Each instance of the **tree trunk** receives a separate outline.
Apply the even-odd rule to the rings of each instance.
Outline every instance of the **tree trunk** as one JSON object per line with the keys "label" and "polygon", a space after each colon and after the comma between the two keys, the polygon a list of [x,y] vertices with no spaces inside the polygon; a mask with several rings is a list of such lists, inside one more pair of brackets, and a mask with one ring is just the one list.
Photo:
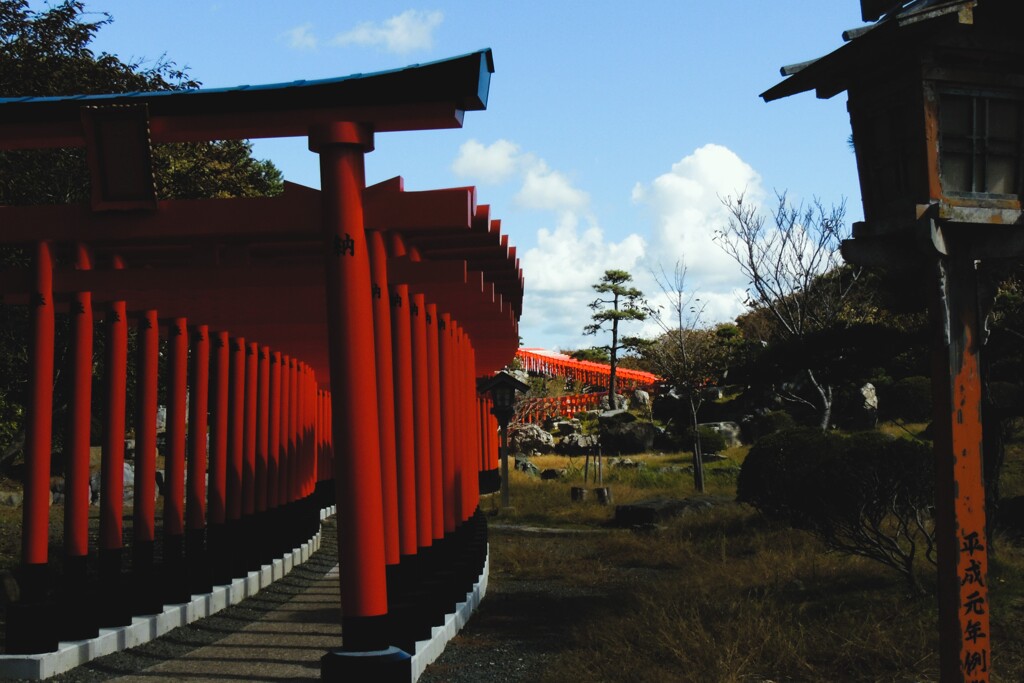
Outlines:
{"label": "tree trunk", "polygon": [[822,431],[826,431],[830,426],[833,401],[833,393],[831,385],[819,383],[812,370],[807,369],[807,375],[812,385],[818,393],[820,398],[820,414],[819,427]]}
{"label": "tree trunk", "polygon": [[[610,363],[609,386],[609,410],[617,410],[616,389],[617,348],[617,330],[618,320],[612,320],[612,341],[610,349]],[[617,311],[617,300],[615,307]]]}
{"label": "tree trunk", "polygon": [[698,424],[698,418],[697,409],[691,396],[690,402],[691,412],[691,421],[694,437],[693,465],[695,490],[700,493],[705,493],[705,488],[702,449]]}

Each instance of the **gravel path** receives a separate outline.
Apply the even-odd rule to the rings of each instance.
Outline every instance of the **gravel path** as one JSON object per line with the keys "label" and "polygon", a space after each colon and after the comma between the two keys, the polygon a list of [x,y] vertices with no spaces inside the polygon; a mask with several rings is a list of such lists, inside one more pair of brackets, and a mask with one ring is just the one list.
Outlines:
{"label": "gravel path", "polygon": [[596,597],[571,588],[566,582],[524,582],[491,578],[489,583],[488,592],[479,609],[460,634],[450,642],[444,652],[420,677],[419,683],[528,683],[539,680],[548,663],[560,650],[567,631]]}

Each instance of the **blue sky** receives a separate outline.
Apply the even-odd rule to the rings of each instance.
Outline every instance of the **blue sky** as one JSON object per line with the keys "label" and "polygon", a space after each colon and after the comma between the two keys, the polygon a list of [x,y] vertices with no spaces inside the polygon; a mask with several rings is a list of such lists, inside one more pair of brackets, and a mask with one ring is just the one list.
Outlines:
{"label": "blue sky", "polygon": [[[630,270],[645,293],[658,293],[650,270],[671,267],[682,257],[688,268],[687,283],[707,305],[706,321],[729,320],[742,310],[739,296],[747,285],[710,236],[725,221],[719,197],[745,191],[748,200],[771,202],[775,190],[787,190],[797,200],[821,199],[826,205],[848,200],[848,219],[860,220],[861,207],[844,94],[824,101],[807,94],[766,105],[757,95],[780,80],[778,67],[825,54],[841,44],[841,31],[861,24],[856,0],[640,0],[630,3],[599,0],[409,0],[205,1],[85,0],[87,11],[111,13],[114,23],[101,29],[94,48],[147,62],[167,55],[208,87],[259,84],[372,72],[493,48],[495,64],[488,111],[468,113],[462,130],[378,134],[375,151],[367,156],[367,180],[370,184],[402,174],[410,191],[476,184],[479,202],[489,204],[522,259],[527,289],[521,332],[526,346],[568,349],[598,343],[581,332],[589,317],[590,287],[608,267]],[[319,187],[317,161],[302,138],[256,142],[256,155],[273,160],[292,182]]]}

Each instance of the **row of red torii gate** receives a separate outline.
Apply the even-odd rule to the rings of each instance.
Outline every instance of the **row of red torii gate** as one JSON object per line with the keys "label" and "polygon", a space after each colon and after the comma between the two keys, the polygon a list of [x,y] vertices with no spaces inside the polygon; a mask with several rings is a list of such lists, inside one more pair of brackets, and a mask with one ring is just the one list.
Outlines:
{"label": "row of red torii gate", "polygon": [[[491,482],[497,469],[496,422],[476,384],[511,361],[517,348],[524,282],[515,251],[472,187],[407,193],[400,178],[365,188],[363,158],[381,132],[461,127],[465,111],[485,109],[493,63],[490,50],[392,72],[282,85],[194,91],[0,100],[0,149],[86,148],[93,198],[88,205],[0,207],[0,243],[25,247],[32,265],[0,270],[3,303],[28,306],[30,363],[20,600],[8,610],[7,652],[40,652],[150,612],[257,567],[317,531],[323,506],[337,504],[343,644],[323,658],[324,678],[408,680],[417,642],[485,575],[486,526],[479,509],[480,481]],[[289,184],[278,198],[158,201],[151,166],[152,144],[303,135],[320,160],[322,191]],[[89,543],[89,424],[93,413],[104,415],[98,547]],[[55,546],[48,517],[54,430],[62,430],[66,497],[61,546]],[[122,526],[125,417],[134,410],[136,456],[130,535]],[[155,504],[157,393],[166,395],[167,420],[162,508]],[[71,377],[68,424],[52,422],[54,373]],[[94,313],[102,320],[102,396],[92,396]],[[55,367],[56,330],[68,319],[67,352]],[[136,329],[137,357],[127,358],[131,326]],[[136,405],[125,405],[131,387]]]}
{"label": "row of red torii gate", "polygon": [[[586,392],[547,397],[530,397],[520,402],[517,409],[518,419],[526,423],[539,423],[556,416],[572,418],[578,413],[595,409],[600,406],[602,396],[606,396],[611,374],[610,365],[596,362],[576,359],[566,354],[539,348],[519,348],[516,353],[516,358],[520,366],[529,373],[549,377],[560,377],[573,382],[577,391],[583,388],[589,388]],[[627,368],[616,368],[616,392],[640,389],[649,390],[656,387],[662,380],[658,375],[645,371]],[[594,393],[597,387],[604,388],[604,393]]]}

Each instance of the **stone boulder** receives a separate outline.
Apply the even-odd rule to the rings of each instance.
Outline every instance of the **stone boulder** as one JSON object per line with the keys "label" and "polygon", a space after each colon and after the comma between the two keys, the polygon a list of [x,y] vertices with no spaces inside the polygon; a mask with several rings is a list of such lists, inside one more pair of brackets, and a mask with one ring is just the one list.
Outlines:
{"label": "stone boulder", "polygon": [[860,406],[852,406],[850,419],[855,428],[873,429],[877,425],[878,415],[878,398],[876,388],[872,383],[868,382],[863,385],[858,391],[858,395],[860,399]]}
{"label": "stone boulder", "polygon": [[599,444],[598,437],[593,435],[575,434],[571,434],[562,438],[555,447],[556,454],[571,456],[588,455],[593,455],[597,453]]}
{"label": "stone boulder", "polygon": [[531,455],[535,453],[542,454],[549,454],[553,452],[555,444],[553,435],[544,430],[540,426],[531,424],[522,424],[509,429],[509,447],[511,452]]}
{"label": "stone boulder", "polygon": [[[619,409],[624,410],[629,408],[629,400],[624,396],[616,393],[616,409],[619,410]],[[599,400],[599,407],[603,410],[607,412],[610,408],[608,393],[604,393]]]}
{"label": "stone boulder", "polygon": [[0,505],[8,507],[20,507],[23,502],[23,494],[19,491],[0,491]]}
{"label": "stone boulder", "polygon": [[632,392],[632,401],[634,406],[640,407],[646,410],[651,408],[651,399],[650,394],[646,391],[641,389],[637,389]]}
{"label": "stone boulder", "polygon": [[602,420],[600,427],[600,440],[602,452],[607,455],[625,455],[646,453],[652,450],[657,431],[656,427],[653,423],[634,419],[633,421],[623,422],[608,420]]}
{"label": "stone boulder", "polygon": [[[132,502],[134,495],[134,483],[135,471],[134,466],[126,461],[123,465],[122,475],[123,479],[123,494],[122,499],[126,502]],[[101,489],[101,471],[93,471],[90,476],[90,499],[92,504],[98,504],[102,494]]]}
{"label": "stone boulder", "polygon": [[734,447],[742,444],[741,436],[742,432],[739,424],[735,422],[725,422],[720,422],[700,423],[699,427],[711,429],[722,436],[726,443],[727,447]]}
{"label": "stone boulder", "polygon": [[582,433],[582,424],[579,419],[574,418],[569,420],[562,420],[554,422],[552,426],[553,433],[562,437]]}
{"label": "stone boulder", "polygon": [[514,465],[515,469],[533,475],[539,475],[540,473],[539,468],[526,457],[517,455],[515,458],[515,463]]}
{"label": "stone boulder", "polygon": [[636,416],[624,409],[617,410],[606,410],[599,414],[599,424],[601,427],[612,424],[625,424],[637,421],[638,419]]}

